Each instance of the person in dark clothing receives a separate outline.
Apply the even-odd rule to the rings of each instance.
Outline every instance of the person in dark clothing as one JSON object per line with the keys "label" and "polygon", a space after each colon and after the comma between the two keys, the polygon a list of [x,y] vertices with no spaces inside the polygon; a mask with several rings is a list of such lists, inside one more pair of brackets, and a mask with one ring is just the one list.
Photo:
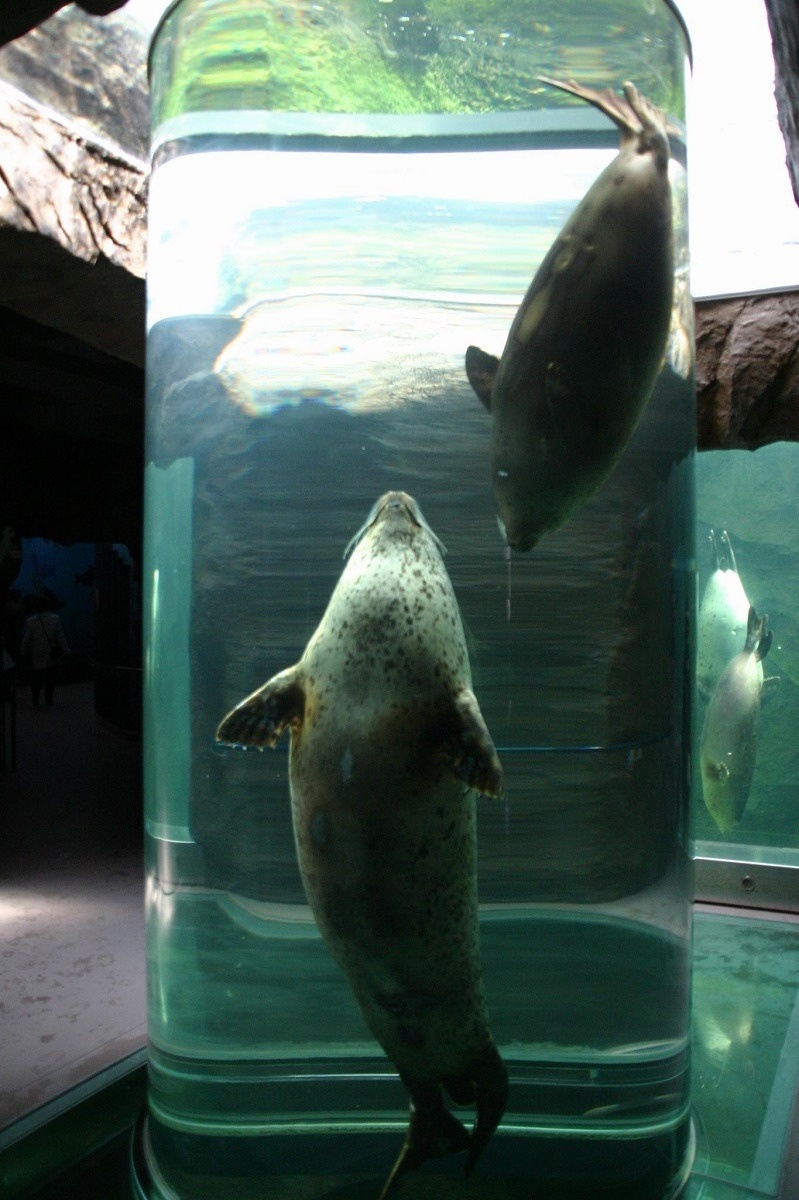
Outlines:
{"label": "person in dark clothing", "polygon": [[56,666],[62,657],[70,652],[58,614],[44,602],[27,620],[20,648],[20,659],[30,665],[32,702],[35,707],[39,706],[41,693],[44,689],[45,706],[53,706]]}

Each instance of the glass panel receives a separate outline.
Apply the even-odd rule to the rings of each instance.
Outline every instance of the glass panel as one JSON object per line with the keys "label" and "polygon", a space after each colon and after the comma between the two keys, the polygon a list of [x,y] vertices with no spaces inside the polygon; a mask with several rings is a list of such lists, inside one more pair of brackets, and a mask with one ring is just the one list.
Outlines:
{"label": "glass panel", "polygon": [[[462,0],[434,0],[428,6],[376,4],[371,0],[339,0],[335,5],[264,3],[254,7],[237,0],[186,0],[168,11],[153,44],[151,61],[152,117],[154,129],[178,114],[266,108],[276,111],[342,113],[478,113],[525,110],[560,105],[544,93],[530,63],[543,75],[568,61],[578,64],[581,79],[617,78],[620,64],[648,98],[681,119],[684,115],[684,98],[680,83],[686,46],[684,30],[667,3],[646,6],[647,36],[640,36],[641,0],[605,0],[602,6],[602,41],[595,39],[592,6],[507,0],[501,6],[463,5]],[[578,57],[570,61],[562,47],[579,46]]]}
{"label": "glass panel", "polygon": [[[148,282],[147,565],[151,644],[170,685],[148,690],[147,776],[150,1021],[150,1167],[163,1195],[218,1195],[314,1164],[326,1174],[306,1183],[307,1196],[326,1194],[347,1173],[378,1176],[406,1122],[405,1100],[310,917],[296,863],[288,775],[294,780],[294,825],[303,855],[302,746],[317,747],[316,714],[333,729],[322,767],[349,823],[353,796],[363,786],[374,832],[399,795],[390,766],[368,775],[373,728],[392,764],[406,702],[392,675],[417,618],[396,619],[377,588],[363,612],[349,594],[344,602],[354,643],[327,658],[332,690],[298,709],[290,749],[249,756],[213,743],[220,718],[254,687],[299,658],[342,571],[342,549],[384,490],[410,490],[447,547],[447,567],[463,616],[476,693],[504,766],[505,799],[477,805],[481,957],[494,1033],[513,1077],[502,1160],[490,1172],[560,1180],[560,1192],[605,1178],[625,1200],[681,1186],[690,1162],[687,768],[695,580],[692,452],[695,412],[687,329],[677,328],[652,398],[612,476],[584,508],[529,556],[504,554],[491,501],[488,416],[471,390],[464,360],[471,342],[500,349],[538,261],[618,145],[586,107],[543,97],[539,80],[559,39],[560,60],[607,67],[610,85],[630,43],[630,74],[667,107],[683,84],[682,34],[665,7],[625,2],[627,35],[606,39],[615,6],[582,5],[535,49],[551,13],[547,5],[475,5],[468,24],[453,0],[436,4],[440,22],[373,3],[259,5],[262,41],[252,35],[249,3],[186,1],[166,17],[152,51],[154,122]],[[364,876],[401,887],[392,834],[327,834],[320,835],[355,881],[331,884],[351,913]],[[584,395],[597,393],[613,333],[603,276],[597,321],[581,320],[579,362],[595,339],[600,347]],[[683,149],[675,135],[672,176],[680,294],[687,291]],[[162,535],[168,521],[189,539],[179,597],[166,605],[162,586],[180,557]],[[188,756],[177,762],[174,723],[161,709],[180,685],[188,699]],[[385,934],[390,960],[373,978],[393,990],[394,948],[405,937],[403,920]],[[183,769],[176,804],[157,795],[165,762]],[[440,861],[425,849],[413,862],[435,862],[436,877],[417,894],[444,897]],[[657,252],[638,289],[643,306],[664,261]],[[346,587],[365,578],[357,546],[346,567]],[[368,915],[395,910],[370,890],[362,905]],[[633,314],[630,271],[624,276],[622,328]],[[411,709],[425,711],[424,684],[415,683]],[[172,612],[181,637],[157,629]],[[637,355],[625,345],[621,378]]]}
{"label": "glass panel", "polygon": [[778,1196],[799,1063],[799,924],[726,916],[706,912],[697,914],[694,924],[693,1037],[693,1094],[699,1134],[696,1166],[686,1200],[744,1200],[745,1196]]}
{"label": "glass panel", "polygon": [[[702,857],[799,867],[799,743],[796,734],[799,717],[799,617],[796,600],[799,583],[799,533],[795,517],[799,455],[797,444],[779,443],[751,453],[737,450],[697,455],[697,543],[699,594],[697,735],[703,748],[697,758],[695,833],[697,854]],[[768,620],[771,643],[761,641],[762,662],[755,662],[758,647],[754,646],[747,665],[743,660],[749,605]]]}

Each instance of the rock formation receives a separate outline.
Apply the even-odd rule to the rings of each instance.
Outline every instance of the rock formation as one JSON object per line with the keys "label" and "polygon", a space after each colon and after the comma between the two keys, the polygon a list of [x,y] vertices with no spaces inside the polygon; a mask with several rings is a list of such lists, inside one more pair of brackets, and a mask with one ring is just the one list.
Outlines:
{"label": "rock formation", "polygon": [[148,105],[144,63],[144,35],[117,18],[102,19],[63,13],[0,49],[0,304],[129,362],[142,364],[145,260]]}
{"label": "rock formation", "polygon": [[699,302],[696,306],[697,437],[699,449],[755,449],[778,440],[799,441],[799,291]]}
{"label": "rock formation", "polygon": [[799,204],[799,7],[794,0],[765,0],[775,62],[775,91],[779,121],[786,147],[787,156],[786,160],[792,183],[794,196]]}

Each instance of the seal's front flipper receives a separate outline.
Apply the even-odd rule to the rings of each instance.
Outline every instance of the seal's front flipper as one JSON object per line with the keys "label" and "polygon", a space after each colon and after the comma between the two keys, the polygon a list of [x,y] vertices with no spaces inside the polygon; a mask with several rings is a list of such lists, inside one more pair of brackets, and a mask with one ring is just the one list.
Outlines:
{"label": "seal's front flipper", "polygon": [[491,398],[494,382],[499,365],[499,359],[487,353],[475,346],[468,346],[465,357],[465,363],[467,376],[475,392],[488,411],[491,412]]}
{"label": "seal's front flipper", "polygon": [[411,1097],[409,1124],[404,1144],[380,1194],[379,1200],[385,1200],[407,1172],[417,1168],[430,1159],[458,1153],[471,1148],[471,1139],[463,1126],[444,1106],[440,1086],[436,1084],[411,1084],[404,1080]]}
{"label": "seal's front flipper", "polygon": [[444,752],[449,759],[454,773],[479,793],[500,799],[504,793],[502,766],[474,694],[469,688],[463,688],[455,698],[450,724],[443,746]]}
{"label": "seal's front flipper", "polygon": [[278,674],[234,708],[221,722],[216,732],[216,741],[230,745],[262,749],[267,746],[274,747],[283,731],[288,725],[298,727],[303,718],[305,697],[303,687],[299,680],[298,668],[294,666]]}

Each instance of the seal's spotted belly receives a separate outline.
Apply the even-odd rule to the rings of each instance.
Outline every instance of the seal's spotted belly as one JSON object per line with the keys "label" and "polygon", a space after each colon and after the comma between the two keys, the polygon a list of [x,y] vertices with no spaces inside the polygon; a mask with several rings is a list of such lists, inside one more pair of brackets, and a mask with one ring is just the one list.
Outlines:
{"label": "seal's spotted belly", "polygon": [[[476,883],[475,793],[502,795],[502,770],[471,687],[468,657],[458,608],[436,539],[411,497],[394,491],[381,498],[351,545],[350,557],[322,619],[298,664],[280,673],[233,710],[219,725],[217,739],[234,745],[274,746],[284,728],[291,728],[290,783],[296,850],[306,893],[323,937],[346,975],[368,1025],[397,1068],[411,1096],[411,1119],[405,1145],[383,1189],[384,1197],[407,1170],[441,1154],[468,1150],[467,1171],[472,1167],[504,1114],[508,1077],[489,1031],[479,955]],[[476,1104],[477,1116],[471,1136],[443,1105],[442,1087],[459,1104]]]}

